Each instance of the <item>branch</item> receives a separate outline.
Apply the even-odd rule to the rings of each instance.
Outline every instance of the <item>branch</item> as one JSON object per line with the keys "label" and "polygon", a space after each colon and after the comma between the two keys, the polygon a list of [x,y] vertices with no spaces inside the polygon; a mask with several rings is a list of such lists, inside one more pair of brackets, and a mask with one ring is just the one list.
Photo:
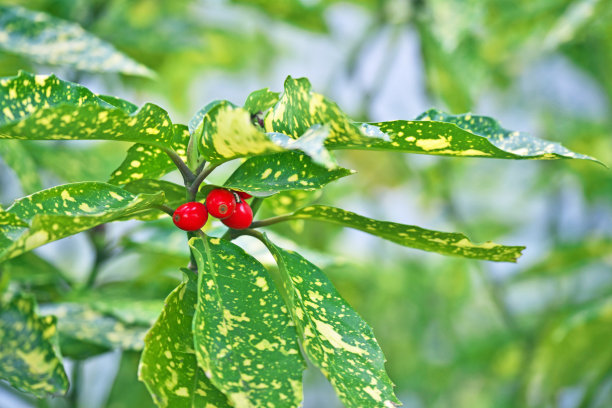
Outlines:
{"label": "branch", "polygon": [[288,221],[294,219],[294,218],[293,214],[286,214],[288,215],[283,215],[253,222],[250,227],[251,228],[257,228],[271,225],[282,222]]}
{"label": "branch", "polygon": [[190,186],[195,178],[194,174],[185,163],[178,155],[174,150],[170,149],[164,149],[164,152],[168,155],[180,172],[184,180],[185,186]]}
{"label": "branch", "polygon": [[163,212],[164,212],[172,217],[174,213],[174,210],[170,207],[166,205],[162,204],[157,204],[159,205],[154,205],[154,209],[155,208]]}
{"label": "branch", "polygon": [[201,170],[197,176],[195,176],[188,189],[191,200],[195,200],[198,191],[201,184],[206,178],[213,171],[223,163],[218,163],[214,164],[210,164],[206,167]]}

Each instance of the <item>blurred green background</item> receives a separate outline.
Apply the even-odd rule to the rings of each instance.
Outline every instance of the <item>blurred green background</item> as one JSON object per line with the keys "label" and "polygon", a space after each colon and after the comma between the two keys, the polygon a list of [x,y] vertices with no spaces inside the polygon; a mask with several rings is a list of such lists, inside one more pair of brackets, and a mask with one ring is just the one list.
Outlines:
{"label": "blurred green background", "polygon": [[[342,152],[338,161],[359,173],[328,186],[323,193],[290,194],[266,200],[262,214],[277,214],[311,200],[343,207],[371,217],[467,234],[474,240],[528,246],[518,264],[499,264],[451,258],[403,248],[359,232],[316,223],[281,225],[272,230],[325,269],[341,293],[373,327],[388,361],[386,367],[406,407],[612,407],[612,174],[602,166],[580,161],[509,161],[489,159],[443,158],[380,152]],[[264,87],[280,91],[286,75],[309,77],[316,91],[328,95],[356,120],[411,119],[432,106],[456,113],[469,111],[498,118],[506,128],[525,131],[612,164],[612,1],[606,0],[361,0],[347,1],[325,0],[31,0],[0,2],[19,5],[77,23],[158,74],[157,80],[86,72],[66,66],[43,66],[15,52],[0,52],[0,75],[14,75],[21,69],[80,82],[96,92],[120,96],[138,104],[150,101],[168,109],[174,121],[186,123],[194,112],[214,99],[226,99],[241,105],[250,91]],[[184,236],[166,219],[150,224],[132,222],[96,230],[40,248],[35,258],[22,257],[8,266],[13,283],[35,293],[40,304],[75,298],[79,294],[65,293],[63,281],[83,281],[93,267],[100,270],[96,301],[130,297],[159,306],[181,277],[177,270],[188,260]],[[43,187],[83,180],[107,180],[130,146],[100,143],[2,141],[0,145],[0,205]],[[63,354],[73,358],[80,389],[77,395],[45,401],[32,401],[2,385],[0,407],[149,407],[153,402],[135,376],[139,353],[102,349],[82,354],[76,349]],[[340,407],[330,386],[313,369],[306,374],[305,407]],[[237,241],[260,252],[265,259],[265,251],[250,240]],[[231,164],[215,177],[228,176]]]}

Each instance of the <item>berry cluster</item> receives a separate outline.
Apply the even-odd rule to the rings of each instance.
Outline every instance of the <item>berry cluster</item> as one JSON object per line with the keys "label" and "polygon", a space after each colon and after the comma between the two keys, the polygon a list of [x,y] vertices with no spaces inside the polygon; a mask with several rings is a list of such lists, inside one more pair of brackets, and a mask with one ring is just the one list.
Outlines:
{"label": "berry cluster", "polygon": [[200,229],[206,224],[209,214],[216,218],[221,219],[222,223],[231,228],[236,229],[243,229],[247,228],[251,225],[253,218],[253,212],[246,200],[252,197],[249,193],[218,188],[213,190],[208,194],[205,204],[197,202],[190,202],[183,204],[176,209],[173,215],[173,222],[179,228],[188,231],[195,231]]}

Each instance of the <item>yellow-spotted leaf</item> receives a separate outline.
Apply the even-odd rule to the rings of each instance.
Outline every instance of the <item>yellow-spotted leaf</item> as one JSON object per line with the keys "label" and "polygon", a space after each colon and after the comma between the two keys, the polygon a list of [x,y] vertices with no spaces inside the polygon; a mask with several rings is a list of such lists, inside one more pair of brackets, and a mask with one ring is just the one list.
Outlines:
{"label": "yellow-spotted leaf", "polygon": [[41,189],[42,186],[37,167],[35,162],[21,141],[9,140],[3,140],[0,144],[0,158],[12,169],[19,180],[22,189],[25,194],[30,194]]}
{"label": "yellow-spotted leaf", "polygon": [[343,299],[322,271],[295,252],[290,252],[276,246],[266,238],[266,243],[275,258],[278,265],[289,309],[300,336],[302,346],[310,360],[318,367],[331,383],[344,405],[350,408],[373,407],[394,407],[400,404],[393,392],[393,385],[384,368],[385,358],[369,326]]}
{"label": "yellow-spotted leaf", "polygon": [[[268,113],[264,121],[266,130],[270,132],[278,132],[297,138],[314,125],[328,125],[330,133],[325,143],[326,146],[334,146],[344,144],[363,144],[372,143],[377,140],[362,133],[359,126],[350,121],[337,105],[320,94],[312,92],[310,82],[305,78],[295,79],[289,76],[284,83],[284,91],[278,102]],[[380,137],[387,137],[381,134]]]}
{"label": "yellow-spotted leaf", "polygon": [[0,79],[0,139],[49,140],[111,140],[133,142],[138,142],[163,148],[170,147],[173,140],[173,128],[167,112],[155,104],[146,104],[137,111],[131,113],[124,110],[124,106],[118,107],[97,96],[81,85],[61,80],[54,76],[35,76],[21,71],[18,76]]}
{"label": "yellow-spotted leaf", "polygon": [[227,240],[206,238],[191,238],[190,245],[198,266],[198,302],[193,325],[195,338],[195,346],[198,363],[204,369],[214,385],[222,391],[236,408],[259,407],[297,407],[302,399],[302,373],[305,366],[299,350],[296,331],[281,297],[264,266],[237,246]]}
{"label": "yellow-spotted leaf", "polygon": [[58,337],[56,325],[56,319],[52,316],[41,317],[37,314],[35,301],[32,297],[21,294],[16,294],[9,299],[0,302],[0,379],[8,381],[12,386],[25,392],[41,397],[66,394],[68,387],[68,380],[61,361],[62,357],[58,348]]}
{"label": "yellow-spotted leaf", "polygon": [[[109,183],[120,185],[143,179],[157,179],[177,169],[175,165],[167,154],[160,147],[138,143],[130,147],[124,160],[112,174]],[[189,139],[189,132],[186,126],[178,124],[173,124],[173,140],[171,147],[184,161],[187,160],[186,155],[186,150]]]}
{"label": "yellow-spotted leaf", "polygon": [[[369,148],[379,150],[390,150],[413,153],[452,156],[501,158],[506,159],[558,159],[562,158],[596,160],[590,157],[570,151],[558,143],[547,141],[519,132],[505,129],[495,120],[489,117],[469,114],[451,115],[432,109],[419,116],[417,120],[410,121],[400,120],[385,122],[362,124],[362,129],[366,134],[374,136],[378,141],[364,145],[346,143],[328,145],[329,149],[354,149]],[[381,134],[389,137],[388,142],[379,138]]]}
{"label": "yellow-spotted leaf", "polygon": [[116,50],[112,45],[87,32],[78,24],[54,17],[42,12],[32,11],[16,6],[4,6],[0,7],[0,49],[22,56],[36,63],[69,67],[79,70],[93,72],[114,72],[130,75],[151,77],[155,75],[153,71]]}
{"label": "yellow-spotted leaf", "polygon": [[74,340],[109,349],[141,350],[144,346],[144,338],[149,326],[140,324],[125,324],[114,317],[97,311],[87,304],[77,303],[53,303],[40,308],[45,315],[52,315],[57,317],[57,325],[63,345],[64,339]]}
{"label": "yellow-spotted leaf", "polygon": [[280,95],[279,93],[270,91],[267,87],[253,92],[248,96],[243,106],[243,108],[252,114],[256,114],[259,112],[264,112],[271,108],[278,102]]}
{"label": "yellow-spotted leaf", "polygon": [[327,222],[360,230],[404,246],[442,254],[501,262],[516,262],[525,246],[506,246],[490,242],[479,244],[472,243],[466,236],[460,233],[450,233],[430,230],[415,226],[377,220],[362,216],[342,209],[319,205],[313,205],[298,210],[291,215],[289,219],[307,219]]}
{"label": "yellow-spotted leaf", "polygon": [[229,408],[230,406],[225,396],[213,386],[203,370],[198,365],[194,348],[194,336],[192,330],[192,323],[195,312],[197,300],[197,282],[192,271],[186,271],[187,276],[191,276],[188,280],[181,283],[166,299],[163,311],[145,338],[145,347],[141,356],[138,377],[145,384],[157,406],[161,408]]}
{"label": "yellow-spotted leaf", "polygon": [[205,158],[212,162],[222,162],[238,158],[275,153],[290,150],[299,150],[305,152],[315,161],[327,167],[335,167],[335,161],[331,155],[324,147],[324,142],[330,133],[326,127],[318,125],[312,128],[305,128],[294,140],[286,135],[278,132],[265,133],[262,129],[253,124],[251,115],[247,110],[235,106],[225,100],[217,103],[206,112],[199,126],[195,131],[197,135],[201,135],[200,142],[200,151]]}
{"label": "yellow-spotted leaf", "polygon": [[0,233],[12,242],[8,245],[3,245],[0,249],[0,260],[10,258],[45,244],[88,229],[98,225],[124,218],[144,212],[163,202],[164,198],[163,193],[134,195],[123,189],[108,184],[96,182],[81,182],[54,187],[17,200],[6,210],[25,222],[30,226],[0,225]]}
{"label": "yellow-spotted leaf", "polygon": [[23,227],[27,227],[28,225],[27,223],[14,214],[0,209],[0,226],[6,225],[8,226]]}
{"label": "yellow-spotted leaf", "polygon": [[352,174],[352,171],[340,167],[329,169],[313,162],[312,158],[301,152],[291,151],[271,155],[251,157],[238,167],[225,183],[225,187],[257,193],[263,195],[269,195],[279,191],[296,190],[311,190],[318,189],[335,180]]}

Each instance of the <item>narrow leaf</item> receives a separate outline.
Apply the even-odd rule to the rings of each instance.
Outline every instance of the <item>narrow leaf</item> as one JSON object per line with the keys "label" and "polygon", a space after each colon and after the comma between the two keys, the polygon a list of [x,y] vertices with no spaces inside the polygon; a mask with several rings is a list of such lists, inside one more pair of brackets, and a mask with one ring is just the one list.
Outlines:
{"label": "narrow leaf", "polygon": [[384,365],[385,359],[370,327],[342,298],[323,272],[298,254],[279,248],[266,238],[266,243],[278,263],[290,313],[297,327],[303,348],[309,358],[323,373],[329,380],[343,403],[348,407],[394,407],[400,403],[393,393],[393,385],[385,371]]}
{"label": "narrow leaf", "polygon": [[5,302],[0,302],[0,379],[6,380],[14,387],[38,397],[44,397],[65,394],[68,390],[68,380],[62,364],[61,357],[58,348],[58,338],[56,326],[56,319],[52,316],[41,317],[37,315],[35,302],[33,298],[22,294],[17,294]]}
{"label": "narrow leaf", "polygon": [[[192,323],[197,301],[197,284],[195,278],[190,278],[172,291],[166,300],[164,309],[154,325],[147,334],[145,340],[145,347],[142,354],[138,373],[138,377],[147,387],[157,406],[161,408],[197,408],[201,407],[220,408],[230,407],[225,396],[213,386],[201,368],[197,364],[193,340]],[[189,277],[193,275],[193,271],[186,271]]]}
{"label": "narrow leaf", "polygon": [[226,394],[235,407],[297,407],[302,399],[302,372],[305,367],[298,345],[296,332],[282,299],[263,265],[239,247],[226,240],[206,238],[204,239],[191,238],[190,245],[198,265],[198,303],[194,321],[196,353],[199,365],[203,367],[213,384]]}
{"label": "narrow leaf", "polygon": [[70,67],[78,70],[94,72],[115,72],[130,75],[150,77],[154,77],[156,73],[118,51],[110,44],[87,32],[78,24],[54,17],[42,12],[32,11],[16,6],[0,6],[0,49],[25,57],[37,63]]}
{"label": "narrow leaf", "polygon": [[516,262],[525,246],[505,246],[488,241],[482,244],[474,244],[464,235],[460,233],[449,233],[425,229],[415,226],[371,219],[342,209],[319,205],[315,205],[300,209],[293,213],[292,218],[299,219],[309,219],[328,222],[356,229],[383,238],[401,245],[443,254],[501,262]]}
{"label": "narrow leaf", "polygon": [[495,120],[489,117],[468,114],[458,115],[451,115],[432,109],[419,116],[417,120],[412,121],[400,120],[385,122],[362,124],[363,132],[377,137],[382,134],[388,137],[388,142],[379,138],[375,143],[357,144],[343,143],[328,145],[332,149],[352,149],[369,148],[377,150],[392,150],[413,153],[452,156],[477,157],[486,157],[508,159],[557,159],[561,158],[582,159],[597,161],[591,157],[575,153],[557,143],[544,140],[519,132],[505,129]]}
{"label": "narrow leaf", "polygon": [[139,142],[164,148],[171,145],[173,134],[171,123],[167,112],[153,104],[146,104],[136,112],[129,113],[103,100],[84,87],[77,84],[61,80],[54,76],[35,76],[21,71],[18,76],[0,79],[0,139],[49,140],[109,140]]}
{"label": "narrow leaf", "polygon": [[335,180],[353,174],[351,170],[339,167],[332,169],[328,169],[313,162],[311,158],[301,152],[284,152],[270,155],[251,157],[238,167],[225,183],[224,187],[269,195],[279,191],[296,190],[311,190],[318,189]]}
{"label": "narrow leaf", "polygon": [[[124,160],[112,174],[109,183],[120,185],[143,179],[157,179],[175,170],[176,167],[164,150],[156,146],[138,143],[130,147]],[[171,146],[176,153],[185,161],[186,159],[186,149],[189,139],[189,133],[187,127],[183,125],[173,124],[173,139]]]}
{"label": "narrow leaf", "polygon": [[0,226],[0,233],[12,242],[8,245],[0,246],[0,260],[13,257],[42,245],[88,229],[95,226],[140,213],[150,209],[155,205],[163,202],[163,193],[152,195],[134,195],[120,188],[108,184],[95,182],[81,182],[54,187],[17,200],[6,210],[28,223],[30,227],[9,225]]}

